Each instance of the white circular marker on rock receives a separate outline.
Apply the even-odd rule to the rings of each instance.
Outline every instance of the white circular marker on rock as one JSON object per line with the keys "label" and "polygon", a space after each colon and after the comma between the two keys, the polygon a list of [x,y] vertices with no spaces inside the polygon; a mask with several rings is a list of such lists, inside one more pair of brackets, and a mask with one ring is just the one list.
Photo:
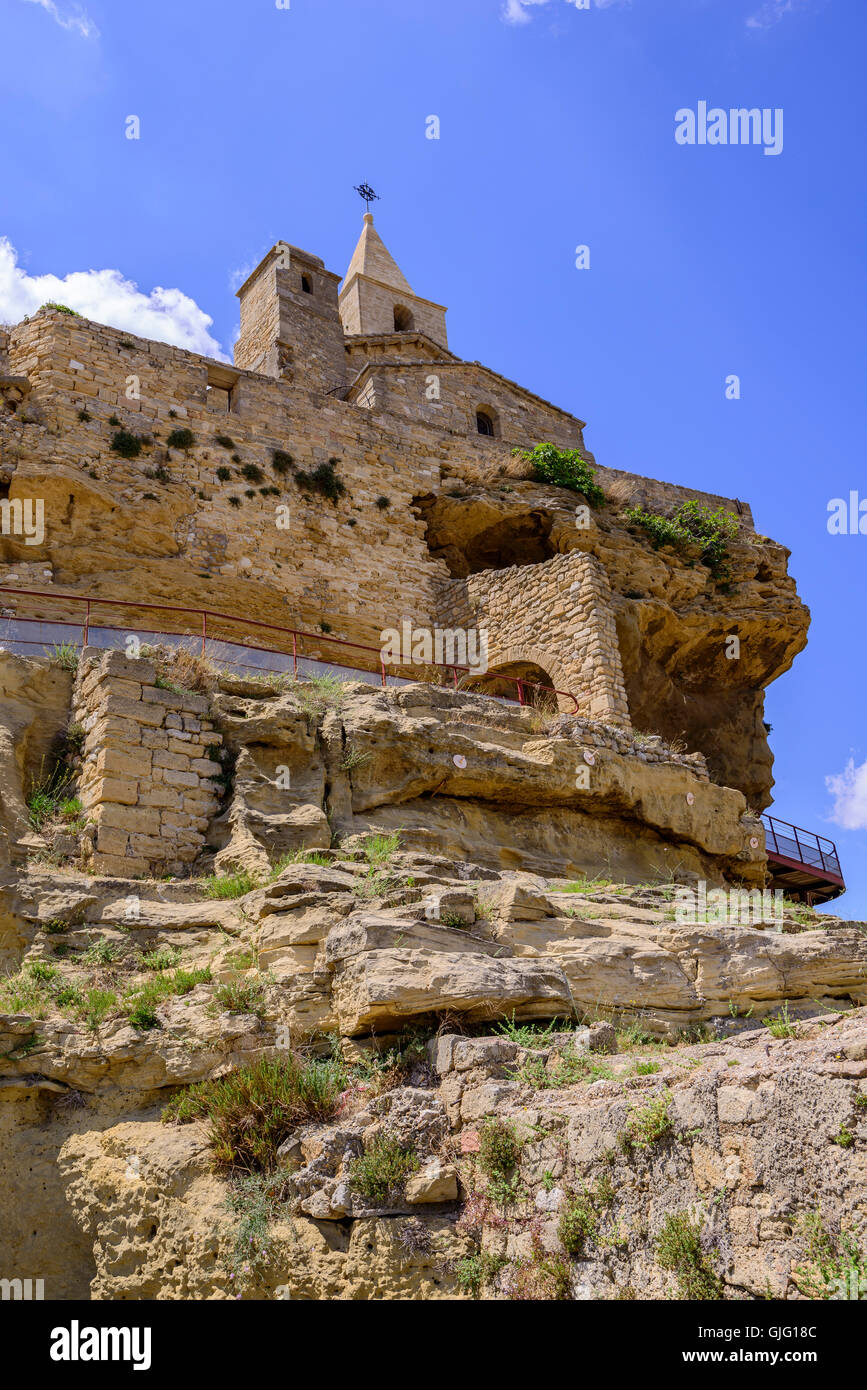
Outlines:
{"label": "white circular marker on rock", "polygon": [[591,766],[595,765],[595,754],[589,750],[584,750],[583,755],[584,761]]}
{"label": "white circular marker on rock", "polygon": [[751,837],[749,843],[751,848],[754,849],[758,848],[759,844],[759,841],[757,837]]}
{"label": "white circular marker on rock", "polygon": [[461,769],[466,768],[467,762],[466,757],[460,754],[455,754],[453,757],[453,761],[456,766]]}
{"label": "white circular marker on rock", "polygon": [[690,792],[686,794],[686,800],[689,805],[693,805],[695,800],[694,793]]}

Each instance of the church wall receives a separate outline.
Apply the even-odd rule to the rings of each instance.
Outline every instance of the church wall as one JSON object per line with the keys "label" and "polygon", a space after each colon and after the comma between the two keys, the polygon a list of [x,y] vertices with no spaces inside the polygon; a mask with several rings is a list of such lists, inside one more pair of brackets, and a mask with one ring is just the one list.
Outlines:
{"label": "church wall", "polygon": [[409,420],[423,422],[435,428],[463,435],[477,435],[477,410],[484,407],[493,418],[497,437],[515,445],[530,447],[543,440],[584,452],[583,438],[580,422],[554,407],[528,396],[472,364],[418,362],[395,364],[377,363],[374,370],[378,408]]}

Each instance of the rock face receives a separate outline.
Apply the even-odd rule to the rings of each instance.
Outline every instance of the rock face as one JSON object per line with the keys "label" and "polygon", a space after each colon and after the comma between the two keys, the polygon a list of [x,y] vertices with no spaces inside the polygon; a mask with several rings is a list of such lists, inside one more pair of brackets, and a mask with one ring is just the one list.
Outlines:
{"label": "rock face", "polygon": [[[10,752],[2,793],[9,855],[0,880],[0,1170],[8,1215],[0,1234],[0,1267],[11,1277],[44,1277],[48,1297],[374,1299],[656,1297],[697,1283],[713,1297],[807,1296],[818,1209],[841,1255],[863,1237],[867,944],[864,926],[790,907],[764,921],[764,856],[741,792],[711,783],[702,758],[636,742],[630,731],[570,716],[551,717],[428,686],[269,685],[218,677],[185,717],[214,728],[180,728],[144,690],[172,691],[156,668],[115,655],[99,661],[117,682],[149,671],[125,710],[89,709],[77,741],[68,725],[71,679],[53,664],[5,657],[0,731]],[[204,872],[181,878],[120,877],[121,858],[95,876],[91,828],[74,808],[62,836],[27,825],[31,770],[59,738],[97,808],[111,803],[114,770],[100,763],[101,725],[129,742],[137,704],[160,708],[151,730],[213,739],[227,791],[205,826]],[[290,1058],[319,1059],[335,1087],[331,1105],[294,1112],[264,1170],[245,1177],[220,1165],[209,1122],[162,1123],[166,1102],[191,1086]],[[667,1267],[672,1220],[691,1237],[695,1268]],[[698,890],[736,875],[740,886],[721,919]],[[603,855],[628,871],[598,878]],[[131,802],[142,772],[123,781]]]}
{"label": "rock face", "polygon": [[[796,1298],[816,1295],[811,1236],[818,1220],[834,1248],[846,1230],[867,1236],[867,1014],[860,1012],[801,1027],[797,1037],[776,1040],[760,1029],[723,1043],[655,1053],[652,1062],[633,1052],[606,1059],[606,1078],[541,1089],[526,1080],[528,1063],[544,1064],[566,1040],[554,1038],[535,1051],[500,1038],[441,1037],[429,1048],[434,1072],[427,1089],[398,1087],[329,1125],[311,1125],[296,1144],[300,1161],[282,1181],[311,1215],[292,1215],[288,1200],[270,1225],[267,1253],[233,1264],[238,1232],[226,1206],[227,1184],[210,1172],[207,1140],[201,1126],[165,1127],[147,1116],[65,1138],[58,1162],[70,1213],[94,1252],[93,1297],[154,1298],[431,1299],[462,1297],[471,1289],[489,1298]],[[407,1180],[402,1194],[373,1213],[355,1198],[340,1175],[365,1136],[384,1129],[436,1152]],[[498,1196],[479,1150],[479,1126],[505,1126],[517,1141],[508,1199]],[[703,1266],[671,1267],[664,1254],[666,1223],[673,1218],[691,1224]],[[578,1243],[563,1219],[578,1202],[584,1226]],[[563,1285],[552,1293],[552,1261]]]}
{"label": "rock face", "polygon": [[233,798],[221,823],[231,835],[220,849],[219,860],[262,867],[276,851],[328,846],[332,833],[346,837],[362,832],[399,833],[404,846],[491,868],[518,868],[549,875],[593,872],[604,857],[618,876],[638,878],[679,871],[712,880],[732,874],[754,885],[763,882],[763,832],[739,791],[710,784],[702,760],[658,747],[646,750],[628,735],[591,721],[545,720],[532,710],[496,705],[482,697],[420,685],[381,691],[360,684],[346,686],[332,706],[300,712],[292,692],[276,699],[217,693],[212,709],[227,746],[237,753]]}

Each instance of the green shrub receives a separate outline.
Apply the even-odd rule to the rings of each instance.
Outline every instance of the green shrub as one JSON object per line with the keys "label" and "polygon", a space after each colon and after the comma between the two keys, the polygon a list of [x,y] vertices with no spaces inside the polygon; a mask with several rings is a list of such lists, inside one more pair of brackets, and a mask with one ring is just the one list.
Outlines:
{"label": "green shrub", "polygon": [[72,770],[57,763],[47,775],[44,770],[45,762],[44,757],[40,770],[40,781],[31,781],[31,789],[27,799],[30,823],[37,831],[41,831],[47,822],[57,816],[61,805],[68,802],[67,790],[73,778]]}
{"label": "green shrub", "polygon": [[254,463],[249,462],[242,465],[241,470],[242,475],[247,481],[258,483],[263,480],[264,475],[260,467]]}
{"label": "green shrub", "polygon": [[390,506],[390,499],[385,496],[379,496],[376,500],[375,506],[380,510],[387,510]]}
{"label": "green shrub", "polygon": [[264,1005],[265,999],[263,986],[258,982],[235,980],[218,985],[214,992],[215,1000],[223,1011],[235,1014],[253,1014],[260,1017],[264,1014]]}
{"label": "green shrub", "polygon": [[661,1268],[672,1271],[675,1275],[680,1298],[690,1300],[719,1300],[723,1298],[723,1286],[711,1263],[710,1258],[701,1248],[701,1223],[692,1221],[687,1211],[680,1213],[667,1215],[656,1243],[656,1257]]}
{"label": "green shrub", "polygon": [[221,434],[216,436],[215,437],[215,442],[221,447],[228,450],[234,450],[235,444],[231,437]]}
{"label": "green shrub", "polygon": [[110,966],[122,957],[123,951],[121,947],[114,943],[103,940],[94,943],[81,955],[80,960],[83,965],[106,967]]}
{"label": "green shrub", "polygon": [[420,1167],[418,1155],[411,1149],[405,1147],[393,1136],[379,1133],[366,1147],[364,1153],[352,1160],[349,1169],[349,1182],[352,1190],[361,1194],[374,1204],[383,1205],[401,1189],[406,1178]]}
{"label": "green shrub", "polygon": [[618,1138],[621,1149],[627,1153],[633,1150],[649,1150],[658,1142],[673,1132],[673,1126],[669,1111],[672,1097],[669,1091],[663,1091],[645,1104],[630,1109],[625,1129]]}
{"label": "green shrub", "polygon": [[590,505],[600,507],[605,503],[604,492],[594,480],[595,470],[577,450],[562,450],[549,442],[536,445],[531,451],[515,449],[513,453],[529,462],[538,481],[562,487],[582,494]]}
{"label": "green shrub", "polygon": [[216,477],[221,481],[226,481],[230,479],[232,475],[232,470],[226,466],[222,465],[216,468]]}
{"label": "green shrub", "polygon": [[156,1013],[154,1002],[150,1000],[140,1000],[128,1009],[127,1016],[131,1026],[140,1031],[144,1031],[159,1027],[159,1020]]}
{"label": "green shrub", "polygon": [[124,429],[120,429],[113,434],[110,447],[112,451],[127,459],[137,458],[141,454],[142,444],[140,438],[136,435]]}
{"label": "green shrub", "polygon": [[[66,670],[75,671],[78,665],[79,655],[77,648],[71,643],[65,641],[60,643],[55,643],[49,648],[44,649],[52,665],[56,665]],[[83,726],[82,728],[82,742],[83,740]]]}
{"label": "green shrub", "polygon": [[272,451],[272,469],[280,475],[284,475],[295,468],[294,459],[289,453],[277,449]]}
{"label": "green shrub", "polygon": [[239,870],[231,873],[207,876],[202,881],[206,897],[210,899],[233,899],[243,896],[259,886],[260,882],[259,878],[246,870]]}
{"label": "green shrub", "polygon": [[339,712],[345,698],[347,685],[351,682],[340,677],[326,673],[321,675],[307,674],[293,686],[293,693],[299,705],[308,713],[317,714],[327,709]]}
{"label": "green shrub", "polygon": [[86,992],[82,1009],[82,1015],[89,1028],[95,1030],[99,1025],[117,1005],[117,996],[113,991],[97,988],[91,988]]}
{"label": "green shrub", "polygon": [[522,1144],[512,1124],[496,1116],[492,1116],[485,1119],[480,1131],[479,1163],[482,1170],[489,1178],[505,1178],[518,1163],[521,1155]]}
{"label": "green shrub", "polygon": [[790,1018],[788,1002],[786,999],[782,1008],[776,1015],[765,1018],[763,1022],[774,1038],[787,1038],[795,1036],[796,1032],[795,1022]]}
{"label": "green shrub", "polygon": [[694,547],[699,546],[699,558],[717,580],[727,580],[729,575],[727,560],[729,543],[737,536],[739,527],[738,517],[721,506],[713,508],[692,498],[678,507],[670,518],[637,507],[626,509],[624,517],[647,533],[655,550],[664,545],[670,545],[681,552],[689,553]]}
{"label": "green shrub", "polygon": [[831,1233],[826,1227],[820,1209],[803,1215],[798,1222],[799,1231],[806,1244],[807,1264],[793,1268],[793,1276],[800,1292],[812,1300],[826,1300],[836,1296],[853,1297],[853,1291],[862,1297],[867,1278],[867,1246],[863,1250],[851,1232]]}
{"label": "green shrub", "polygon": [[266,1264],[270,1250],[268,1239],[268,1226],[277,1213],[281,1203],[279,1175],[257,1172],[236,1174],[226,1202],[229,1211],[240,1218],[236,1231],[229,1265],[237,1282],[242,1276],[256,1274]]}
{"label": "green shrub", "polygon": [[68,306],[54,301],[48,301],[39,307],[42,309],[46,308],[54,310],[70,316],[81,317],[81,314]]}
{"label": "green shrub", "polygon": [[232,495],[227,498],[229,505],[236,507],[241,507],[241,502],[240,498],[234,495]]}
{"label": "green shrub", "polygon": [[483,1284],[493,1279],[507,1262],[504,1257],[480,1251],[474,1254],[463,1257],[455,1263],[454,1270],[456,1281],[459,1287],[473,1297],[478,1298]]}
{"label": "green shrub", "polygon": [[597,1215],[586,1193],[572,1195],[562,1209],[558,1226],[558,1233],[563,1246],[569,1254],[578,1255],[583,1253],[586,1242],[594,1239],[597,1232]]}
{"label": "green shrub", "polygon": [[299,863],[315,865],[326,867],[330,866],[332,861],[328,854],[320,851],[310,850],[295,850],[281,855],[271,867],[268,877],[268,883],[273,882],[282,872],[285,868],[292,864]]}
{"label": "green shrub", "polygon": [[165,1122],[185,1123],[198,1119],[208,1119],[215,1161],[219,1169],[269,1172],[277,1163],[277,1150],[302,1122],[309,1119],[328,1120],[336,1113],[347,1082],[346,1068],[337,1059],[319,1060],[293,1054],[281,1059],[260,1058],[221,1077],[200,1083],[172,1098],[162,1114]]}
{"label": "green shrub", "polygon": [[92,418],[91,414],[85,409],[83,408],[78,411],[77,415],[78,421],[85,423],[89,422]]}
{"label": "green shrub", "polygon": [[340,496],[346,492],[345,486],[336,473],[335,469],[339,460],[335,458],[330,458],[327,463],[321,463],[311,472],[296,471],[296,483],[302,490],[321,494],[335,505]]}
{"label": "green shrub", "polygon": [[171,996],[181,996],[191,992],[197,985],[210,982],[212,972],[207,968],[189,970],[178,968],[171,974],[161,972],[134,990],[128,998],[126,1006],[129,1019],[134,1027],[145,1029],[160,1026],[155,1010],[158,1003]]}
{"label": "green shrub", "polygon": [[181,949],[175,946],[166,946],[150,952],[143,953],[141,960],[142,966],[147,969],[159,972],[176,967],[181,958]]}
{"label": "green shrub", "polygon": [[400,832],[394,832],[390,834],[379,834],[368,837],[363,848],[365,858],[371,866],[380,866],[389,862],[400,847]]}
{"label": "green shrub", "polygon": [[166,441],[167,447],[180,450],[187,451],[195,445],[195,436],[189,428],[176,428],[170,432]]}

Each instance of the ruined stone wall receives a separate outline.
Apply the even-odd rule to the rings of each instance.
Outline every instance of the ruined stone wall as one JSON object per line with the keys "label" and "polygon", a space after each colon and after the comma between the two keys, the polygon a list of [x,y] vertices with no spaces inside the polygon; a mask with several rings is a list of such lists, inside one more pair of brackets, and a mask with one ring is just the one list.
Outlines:
{"label": "ruined stone wall", "polygon": [[221,773],[221,765],[207,755],[223,742],[208,716],[209,704],[204,696],[157,687],[155,667],[145,659],[129,659],[118,652],[100,652],[86,647],[79,664],[73,696],[73,718],[83,725],[82,767],[77,786],[84,810],[96,824],[96,838],[90,871],[128,876],[177,872],[196,858],[203,846],[208,823],[218,808],[220,787],[213,779]]}
{"label": "ruined stone wall", "polygon": [[[489,669],[530,661],[549,674],[554,686],[577,697],[580,714],[611,723],[628,723],[629,715],[608,580],[603,566],[591,556],[576,551],[533,566],[480,572],[463,579],[450,580],[442,586],[440,613],[443,626],[488,629]],[[545,614],[544,629],[537,615]],[[564,702],[564,712],[572,707]]]}

